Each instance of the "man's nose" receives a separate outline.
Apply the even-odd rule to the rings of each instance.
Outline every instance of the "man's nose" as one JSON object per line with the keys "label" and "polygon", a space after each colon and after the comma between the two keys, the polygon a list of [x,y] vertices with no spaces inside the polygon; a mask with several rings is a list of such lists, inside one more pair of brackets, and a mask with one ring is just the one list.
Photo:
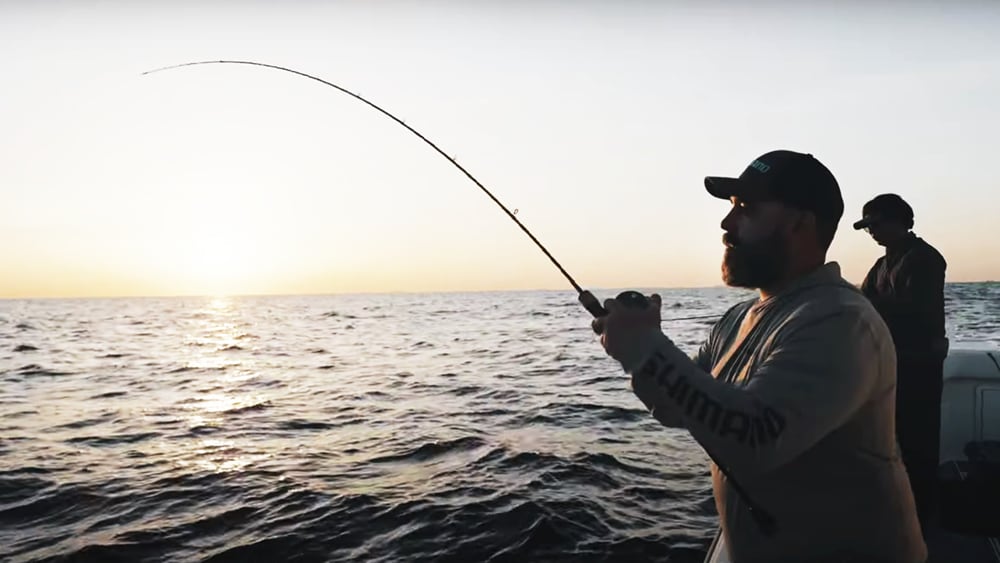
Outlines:
{"label": "man's nose", "polygon": [[736,207],[734,206],[721,221],[720,225],[723,230],[727,232],[736,232],[736,221],[735,219]]}

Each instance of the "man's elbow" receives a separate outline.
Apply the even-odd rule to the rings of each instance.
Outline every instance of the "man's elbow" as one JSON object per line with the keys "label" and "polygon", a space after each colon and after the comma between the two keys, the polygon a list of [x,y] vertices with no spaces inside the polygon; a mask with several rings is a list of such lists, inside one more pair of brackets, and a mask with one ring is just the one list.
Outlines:
{"label": "man's elbow", "polygon": [[753,477],[760,477],[776,471],[794,460],[798,456],[773,445],[747,446],[740,451],[717,452],[706,449],[718,463],[735,474]]}
{"label": "man's elbow", "polygon": [[789,448],[789,443],[785,438],[786,420],[773,409],[765,408],[758,414],[753,416],[727,411],[720,419],[721,424],[713,426],[699,425],[688,419],[689,428],[697,441],[715,457],[738,471],[754,474],[764,474],[775,470],[794,459],[798,454]]}

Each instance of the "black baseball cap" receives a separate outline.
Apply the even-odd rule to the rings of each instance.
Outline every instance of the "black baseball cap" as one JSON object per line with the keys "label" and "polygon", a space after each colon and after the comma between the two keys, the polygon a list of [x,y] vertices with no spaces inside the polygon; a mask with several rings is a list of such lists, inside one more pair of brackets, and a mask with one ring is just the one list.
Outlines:
{"label": "black baseball cap", "polygon": [[856,231],[870,226],[878,219],[885,219],[896,220],[912,228],[914,216],[912,207],[898,195],[893,193],[879,194],[863,206],[862,219],[852,225]]}
{"label": "black baseball cap", "polygon": [[704,183],[708,192],[715,197],[727,200],[735,196],[745,201],[778,201],[792,207],[812,212],[819,220],[836,224],[843,215],[844,205],[839,185],[830,170],[810,154],[800,153],[788,150],[774,150],[755,159],[738,178],[718,177],[706,177]]}

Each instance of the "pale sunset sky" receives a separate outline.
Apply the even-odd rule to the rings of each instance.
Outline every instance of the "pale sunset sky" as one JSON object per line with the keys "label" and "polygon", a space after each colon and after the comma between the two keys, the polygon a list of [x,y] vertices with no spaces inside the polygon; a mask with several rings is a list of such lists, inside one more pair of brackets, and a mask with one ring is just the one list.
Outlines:
{"label": "pale sunset sky", "polygon": [[737,175],[759,154],[779,147],[811,153],[829,166],[841,184],[847,208],[829,257],[841,263],[846,278],[857,283],[883,250],[851,226],[864,202],[880,192],[899,192],[916,210],[916,232],[937,247],[949,262],[948,281],[1000,280],[1000,2],[635,2],[564,2],[181,2],[0,2],[3,86],[0,90],[0,297],[51,297],[537,289],[571,289],[558,272],[511,221],[452,165],[401,126],[348,96],[315,82],[273,70],[237,65],[206,65],[141,76],[148,69],[196,60],[241,59],[291,67],[352,89],[399,116],[459,160],[524,222],[583,286],[594,288],[719,286],[721,220],[729,206],[703,191],[705,175]]}

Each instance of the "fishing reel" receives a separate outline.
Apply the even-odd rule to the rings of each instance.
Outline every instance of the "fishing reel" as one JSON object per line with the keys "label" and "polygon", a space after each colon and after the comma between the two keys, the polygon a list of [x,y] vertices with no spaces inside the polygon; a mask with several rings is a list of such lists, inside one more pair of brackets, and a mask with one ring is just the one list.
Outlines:
{"label": "fishing reel", "polygon": [[[591,325],[595,333],[602,334],[604,325],[603,320],[608,315],[608,311],[604,308],[601,302],[589,291],[586,290],[579,293],[579,300],[586,310],[592,314],[595,318]],[[614,299],[624,306],[629,308],[642,309],[649,306],[649,300],[646,296],[639,292],[631,290],[627,290],[618,294]]]}

